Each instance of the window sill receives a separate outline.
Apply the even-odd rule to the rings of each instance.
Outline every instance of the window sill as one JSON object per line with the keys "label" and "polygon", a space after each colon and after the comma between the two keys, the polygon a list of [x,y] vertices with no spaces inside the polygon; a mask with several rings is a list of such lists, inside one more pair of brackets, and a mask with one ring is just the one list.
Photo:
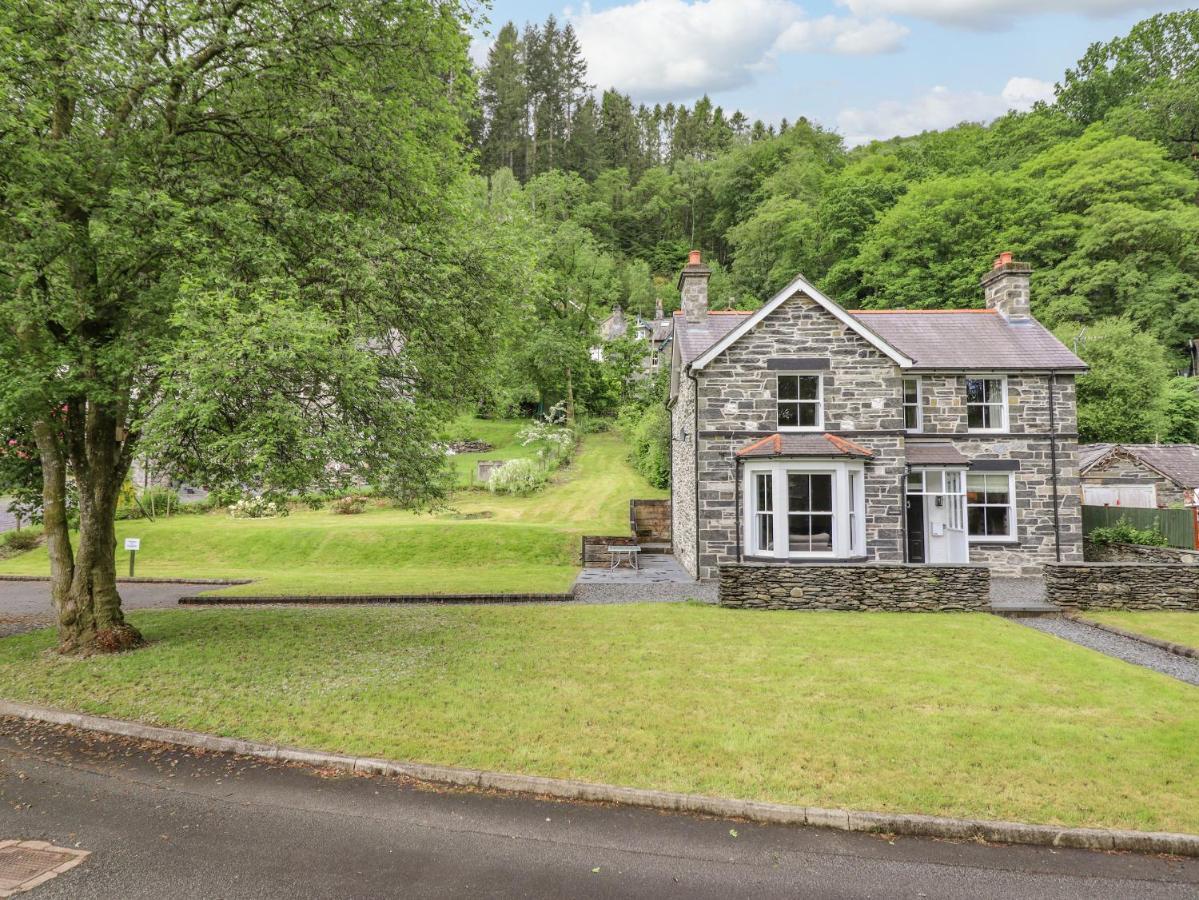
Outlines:
{"label": "window sill", "polygon": [[968,543],[972,545],[984,545],[1007,546],[1019,545],[1020,541],[1018,538],[1012,537],[1005,538],[1001,537],[968,537]]}
{"label": "window sill", "polygon": [[788,433],[808,433],[823,432],[826,428],[822,425],[814,426],[777,426],[777,431],[781,433],[785,432]]}

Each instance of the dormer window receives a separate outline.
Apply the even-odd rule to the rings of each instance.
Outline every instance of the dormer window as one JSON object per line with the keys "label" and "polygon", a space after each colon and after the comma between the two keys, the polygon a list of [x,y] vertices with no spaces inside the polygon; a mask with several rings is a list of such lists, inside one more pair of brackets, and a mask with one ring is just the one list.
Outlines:
{"label": "dormer window", "polygon": [[821,375],[778,375],[777,380],[777,422],[779,430],[819,430],[823,428],[823,388]]}

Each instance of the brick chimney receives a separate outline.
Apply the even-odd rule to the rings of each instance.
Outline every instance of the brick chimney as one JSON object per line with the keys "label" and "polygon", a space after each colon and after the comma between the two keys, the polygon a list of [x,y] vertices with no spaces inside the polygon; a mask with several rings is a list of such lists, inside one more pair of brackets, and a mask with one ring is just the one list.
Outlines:
{"label": "brick chimney", "polygon": [[681,304],[686,320],[692,323],[698,323],[704,321],[708,312],[708,281],[712,271],[702,263],[700,250],[691,250],[687,264],[681,271],[677,284],[681,294]]}
{"label": "brick chimney", "polygon": [[1011,252],[1003,252],[996,259],[992,268],[981,280],[987,309],[996,309],[1005,320],[1026,320],[1031,317],[1030,304],[1030,285],[1031,265],[1024,262],[1014,261]]}

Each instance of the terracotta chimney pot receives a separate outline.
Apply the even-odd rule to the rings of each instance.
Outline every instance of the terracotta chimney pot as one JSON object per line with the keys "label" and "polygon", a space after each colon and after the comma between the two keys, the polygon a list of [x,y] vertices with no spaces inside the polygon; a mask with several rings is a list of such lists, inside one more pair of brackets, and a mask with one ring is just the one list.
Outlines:
{"label": "terracotta chimney pot", "polygon": [[699,265],[701,262],[701,251],[697,249],[689,251],[689,265]]}
{"label": "terracotta chimney pot", "polygon": [[1010,263],[1013,261],[1013,253],[1006,251],[1000,253],[993,264],[993,268],[997,268]]}

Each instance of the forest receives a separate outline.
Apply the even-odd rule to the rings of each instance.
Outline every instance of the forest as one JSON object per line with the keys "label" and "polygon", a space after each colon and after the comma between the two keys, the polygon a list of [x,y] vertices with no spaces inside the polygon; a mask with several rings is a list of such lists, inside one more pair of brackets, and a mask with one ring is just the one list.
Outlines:
{"label": "forest", "polygon": [[649,316],[658,297],[668,310],[677,306],[673,280],[689,248],[700,248],[713,267],[711,291],[714,307],[753,309],[800,271],[847,308],[954,308],[980,305],[979,278],[1000,249],[1033,263],[1033,312],[1093,367],[1079,383],[1081,441],[1199,441],[1199,381],[1187,378],[1188,344],[1199,331],[1199,10],[1147,17],[1124,36],[1091,46],[1058,82],[1055,102],[997,119],[848,149],[839,135],[802,116],[770,127],[701,98],[692,105],[640,106],[616,90],[594,90],[574,32],[551,17],[540,25],[503,25],[478,76],[479,102],[471,128],[484,203],[502,232],[514,225],[527,274],[516,280],[528,288],[512,300],[506,346],[484,407],[570,398],[581,414],[604,415],[618,408],[645,433],[666,434],[654,391],[631,397],[619,367],[633,364],[636,354],[615,352],[602,364],[588,357],[598,323],[618,304],[631,315]]}

